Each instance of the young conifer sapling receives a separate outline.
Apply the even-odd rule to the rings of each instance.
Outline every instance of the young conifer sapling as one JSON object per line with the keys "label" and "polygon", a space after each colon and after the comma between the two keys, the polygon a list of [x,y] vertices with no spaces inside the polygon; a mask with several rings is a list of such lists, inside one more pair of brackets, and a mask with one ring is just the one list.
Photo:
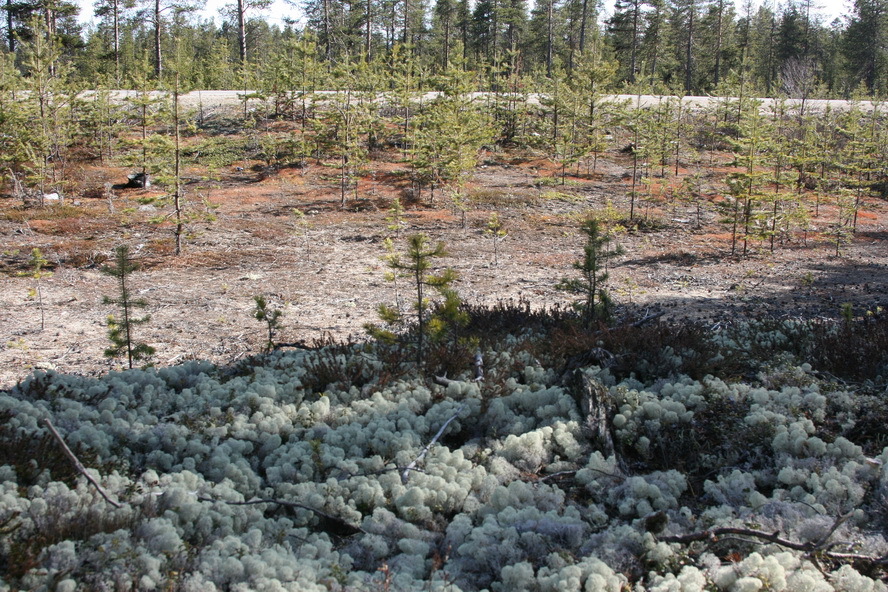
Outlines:
{"label": "young conifer sapling", "polygon": [[581,300],[575,304],[581,312],[584,325],[589,329],[594,322],[607,320],[610,316],[612,302],[605,288],[609,277],[608,268],[609,261],[622,253],[621,247],[611,248],[612,239],[597,218],[589,218],[582,224],[581,231],[586,237],[586,242],[583,248],[584,255],[582,260],[574,262],[573,267],[580,272],[580,278],[563,278],[555,288],[574,294],[581,295]]}
{"label": "young conifer sapling", "polygon": [[[416,313],[417,343],[416,356],[417,364],[422,365],[424,358],[425,343],[430,331],[436,333],[440,331],[440,322],[445,319],[430,318],[427,291],[430,288],[439,292],[445,300],[442,311],[458,310],[458,297],[451,286],[456,279],[456,272],[448,267],[439,273],[432,273],[433,260],[448,255],[442,241],[430,246],[428,237],[422,233],[409,236],[407,250],[404,254],[393,252],[386,258],[388,266],[391,270],[390,279],[399,277],[410,278],[415,294],[413,306]],[[406,320],[399,309],[381,304],[378,310],[381,319],[389,326],[403,325]],[[395,335],[390,331],[384,330],[372,324],[364,326],[373,337],[393,342]]]}
{"label": "young conifer sapling", "polygon": [[36,283],[35,287],[30,290],[29,296],[36,299],[39,307],[41,320],[40,325],[42,331],[45,327],[45,310],[42,295],[42,291],[40,279],[52,274],[42,269],[49,263],[39,248],[33,248],[29,262],[31,266],[31,270],[22,273],[19,275],[33,278]]}
{"label": "young conifer sapling", "polygon": [[258,321],[266,323],[267,335],[267,339],[264,352],[269,353],[275,349],[275,335],[280,327],[280,319],[283,315],[283,310],[270,308],[269,304],[264,295],[257,295],[253,297],[255,304],[253,315]]}
{"label": "young conifer sapling", "polygon": [[122,245],[115,248],[114,265],[102,266],[102,272],[116,278],[118,283],[118,294],[117,298],[103,297],[103,303],[119,306],[120,312],[120,318],[116,317],[112,314],[107,317],[108,336],[112,346],[104,350],[105,357],[114,358],[126,355],[129,368],[133,368],[133,362],[145,360],[155,353],[155,349],[147,344],[136,342],[133,333],[136,326],[149,322],[150,315],[139,317],[134,316],[135,310],[147,306],[147,300],[139,298],[133,298],[128,281],[131,274],[138,269],[137,263],[132,260],[128,246]]}

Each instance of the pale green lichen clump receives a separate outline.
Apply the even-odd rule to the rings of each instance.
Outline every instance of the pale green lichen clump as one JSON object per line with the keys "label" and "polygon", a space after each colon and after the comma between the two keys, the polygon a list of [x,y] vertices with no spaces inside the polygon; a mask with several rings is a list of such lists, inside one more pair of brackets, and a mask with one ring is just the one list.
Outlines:
{"label": "pale green lichen clump", "polygon": [[[514,338],[484,353],[488,382],[457,381],[440,387],[415,374],[380,383],[386,367],[372,346],[274,353],[236,372],[196,362],[170,368],[137,370],[90,378],[39,372],[0,396],[2,447],[27,447],[44,436],[43,418],[49,418],[122,508],[113,508],[82,478],[25,458],[0,467],[0,590],[277,590],[624,591],[887,590],[878,570],[862,574],[858,564],[816,563],[804,553],[759,540],[691,546],[660,539],[728,526],[771,532],[800,543],[829,537],[874,558],[885,555],[888,449],[870,457],[854,439],[853,427],[866,416],[854,393],[814,377],[810,365],[765,369],[755,383],[669,374],[644,380],[591,367],[585,374],[601,383],[614,405],[610,419],[616,455],[592,449],[581,400],[552,368],[544,368]],[[797,328],[791,325],[763,334],[717,335],[722,354],[742,347],[739,338],[772,348],[788,340]],[[350,381],[319,383],[313,374],[321,363],[349,370]],[[405,470],[451,417],[447,430],[412,471]],[[731,431],[723,441],[704,440],[714,427]]]}

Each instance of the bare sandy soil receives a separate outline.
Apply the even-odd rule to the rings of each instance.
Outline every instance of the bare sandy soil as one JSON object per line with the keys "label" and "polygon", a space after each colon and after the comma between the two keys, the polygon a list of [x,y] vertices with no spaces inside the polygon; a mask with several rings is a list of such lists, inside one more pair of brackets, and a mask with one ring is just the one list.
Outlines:
{"label": "bare sandy soil", "polygon": [[[11,198],[0,198],[0,387],[10,386],[37,368],[92,375],[121,367],[121,361],[105,359],[107,316],[115,307],[102,304],[102,296],[116,296],[115,280],[99,269],[117,244],[128,244],[144,268],[131,277],[132,289],[148,301],[152,322],[138,328],[137,339],[157,348],[154,363],[162,366],[197,358],[225,364],[262,350],[263,326],[252,317],[254,295],[263,294],[284,312],[278,342],[364,338],[363,324],[375,320],[379,303],[392,303],[407,287],[385,281],[384,238],[395,237],[386,219],[392,198],[405,194],[407,165],[391,159],[371,165],[358,182],[358,196],[340,210],[336,170],[315,163],[305,169],[255,171],[248,165],[226,169],[214,188],[192,189],[193,211],[214,211],[215,221],[190,221],[183,254],[174,256],[172,225],[148,222],[159,213],[141,205],[142,189],[118,189],[109,203],[96,188],[125,180],[127,169],[88,167],[79,172],[82,196],[64,206],[26,208]],[[698,320],[715,325],[744,317],[837,317],[842,302],[852,302],[858,315],[888,304],[888,262],[885,202],[873,199],[861,214],[859,232],[838,258],[822,231],[835,217],[830,206],[822,206],[811,233],[794,235],[772,253],[765,244],[752,243],[746,257],[730,257],[730,231],[708,207],[698,228],[694,210],[661,202],[639,205],[639,215],[658,222],[657,230],[621,232],[616,239],[626,250],[612,270],[610,285],[614,299],[625,309],[639,307],[638,313],[663,309],[671,321]],[[598,164],[597,174],[571,178],[565,187],[537,186],[535,179],[555,173],[550,162],[528,156],[489,157],[474,176],[465,228],[440,194],[432,205],[427,194],[407,205],[403,235],[421,232],[446,243],[451,255],[440,262],[459,271],[458,293],[471,304],[521,298],[538,307],[569,303],[569,296],[554,289],[558,280],[572,275],[571,263],[580,256],[582,240],[576,228],[588,210],[628,212],[628,157],[611,153]],[[49,259],[52,274],[39,279],[46,324],[41,330],[41,309],[34,291],[39,281],[27,275],[29,253],[38,246]],[[509,235],[500,243],[495,263],[493,238],[484,232],[490,214],[497,211]],[[705,190],[710,200],[717,199],[721,184],[713,172]],[[291,213],[295,207],[307,214],[302,222]]]}

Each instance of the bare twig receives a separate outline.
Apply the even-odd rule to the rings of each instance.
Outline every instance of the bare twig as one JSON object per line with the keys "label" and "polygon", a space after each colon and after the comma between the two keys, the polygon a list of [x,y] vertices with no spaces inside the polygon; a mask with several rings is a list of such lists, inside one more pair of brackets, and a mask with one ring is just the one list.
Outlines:
{"label": "bare twig", "polygon": [[822,548],[827,545],[827,541],[831,538],[838,528],[842,525],[853,515],[853,511],[840,516],[836,517],[834,523],[828,532],[816,542],[817,547]]}
{"label": "bare twig", "polygon": [[556,479],[562,477],[576,474],[578,470],[565,470],[567,471],[562,471],[554,473],[541,477],[536,481],[541,482],[546,481],[550,479]]}
{"label": "bare twig", "polygon": [[421,452],[404,470],[401,476],[402,480],[402,483],[406,484],[409,478],[410,471],[415,469],[416,464],[422,460],[429,450],[442,435],[450,423],[457,418],[466,406],[465,402],[442,426],[430,442],[425,446]]}
{"label": "bare twig", "polygon": [[44,418],[43,422],[60,445],[66,455],[71,461],[75,467],[96,489],[103,498],[114,507],[119,508],[124,507],[120,503],[113,500],[109,496],[95,479],[88,473],[86,469],[80,461],[67,445],[61,436],[48,418]]}

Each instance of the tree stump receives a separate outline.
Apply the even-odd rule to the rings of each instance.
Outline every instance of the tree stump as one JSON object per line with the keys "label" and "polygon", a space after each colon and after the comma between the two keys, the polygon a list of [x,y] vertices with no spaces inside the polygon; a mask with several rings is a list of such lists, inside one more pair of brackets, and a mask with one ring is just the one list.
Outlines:
{"label": "tree stump", "polygon": [[608,389],[598,380],[585,374],[582,370],[577,370],[577,380],[581,389],[579,399],[581,412],[585,417],[585,423],[584,427],[593,446],[597,450],[606,458],[616,454],[613,436],[611,431],[612,425],[612,419],[615,413],[613,401]]}

